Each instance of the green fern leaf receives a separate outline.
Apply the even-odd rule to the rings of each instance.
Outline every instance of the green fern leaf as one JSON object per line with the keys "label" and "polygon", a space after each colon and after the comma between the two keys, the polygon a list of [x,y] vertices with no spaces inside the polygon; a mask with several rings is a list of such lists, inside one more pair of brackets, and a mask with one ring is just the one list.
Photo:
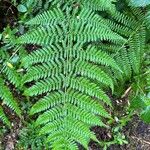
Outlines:
{"label": "green fern leaf", "polygon": [[0,78],[0,88],[1,86],[0,95],[1,99],[3,99],[3,104],[5,104],[15,111],[20,117],[21,112],[18,106],[18,105],[14,99],[11,93],[8,88],[4,85],[4,80],[3,82],[2,78]]}
{"label": "green fern leaf", "polygon": [[102,69],[105,67],[120,71],[120,68],[112,57],[101,49],[95,46],[94,42],[101,41],[107,41],[115,44],[119,43],[120,44],[127,41],[121,36],[113,32],[102,17],[97,14],[92,10],[104,10],[111,11],[107,6],[113,6],[112,1],[97,0],[87,1],[82,0],[77,2],[79,6],[75,7],[74,1],[70,0],[64,3],[59,1],[57,7],[49,11],[44,12],[26,23],[29,25],[35,25],[35,28],[18,38],[17,42],[20,44],[36,44],[42,46],[41,49],[31,52],[29,55],[22,59],[22,66],[26,68],[27,73],[23,76],[23,82],[26,83],[32,82],[31,86],[27,87],[24,93],[27,96],[42,96],[33,106],[30,111],[30,115],[39,114],[39,115],[36,121],[36,127],[42,127],[39,133],[47,135],[47,140],[53,150],[73,149],[77,149],[77,142],[83,145],[87,150],[90,139],[92,139],[97,142],[98,141],[93,132],[89,131],[91,127],[96,125],[106,127],[103,118],[111,119],[111,115],[106,110],[105,105],[112,107],[111,101],[104,91],[103,87],[110,87],[113,91],[113,82],[109,74]]}
{"label": "green fern leaf", "polygon": [[112,70],[112,75],[117,79],[114,79],[115,83],[119,90],[120,90],[121,85],[123,87],[125,82],[130,82],[132,79],[134,75],[139,75],[142,69],[142,65],[145,51],[146,39],[146,27],[145,17],[143,13],[140,9],[132,9],[130,10],[134,15],[129,14],[131,13],[123,14],[125,13],[116,12],[112,15],[112,19],[111,21],[107,19],[106,20],[107,24],[111,27],[110,28],[126,38],[126,41],[117,48],[117,45],[115,49],[111,47],[115,45],[113,43],[112,46],[106,47],[106,50],[110,52],[117,62],[118,66],[122,69],[122,73],[116,70]]}
{"label": "green fern leaf", "polygon": [[0,108],[0,119],[9,127],[11,127],[11,124],[4,112],[1,106]]}

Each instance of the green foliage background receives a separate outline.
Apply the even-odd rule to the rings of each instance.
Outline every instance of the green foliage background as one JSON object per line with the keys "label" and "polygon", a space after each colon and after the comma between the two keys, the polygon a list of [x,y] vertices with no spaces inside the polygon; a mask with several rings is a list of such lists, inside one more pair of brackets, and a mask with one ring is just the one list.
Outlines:
{"label": "green foliage background", "polygon": [[[111,124],[115,121],[115,117],[112,112],[115,107],[108,95],[108,93],[117,97],[121,97],[128,87],[132,90],[129,95],[130,105],[127,109],[133,114],[139,114],[144,121],[150,123],[150,89],[149,48],[149,29],[150,23],[149,14],[149,1],[140,1],[128,0],[124,1],[104,0],[68,0],[61,1],[57,0],[45,2],[43,1],[24,0],[20,3],[13,1],[14,6],[20,11],[18,25],[13,29],[6,27],[1,35],[2,45],[0,51],[1,64],[0,87],[0,98],[2,101],[0,108],[0,119],[11,129],[11,122],[5,111],[5,105],[14,111],[21,119],[26,115],[26,131],[22,130],[25,134],[20,134],[20,142],[19,148],[24,143],[24,139],[29,142],[24,148],[28,149],[28,145],[33,145],[32,149],[37,146],[39,140],[39,149],[43,148],[61,150],[67,149],[74,150],[78,149],[78,144],[80,144],[86,149],[88,149],[88,144],[91,139],[103,147],[107,147],[105,143],[98,140],[91,128],[95,126],[110,128]],[[16,100],[16,93],[25,97],[25,103],[29,103],[29,107],[26,112],[21,112],[22,106],[19,100]],[[29,50],[31,46],[35,46],[37,50]],[[35,128],[39,129],[38,133],[33,132]],[[36,121],[34,125],[33,121]]]}

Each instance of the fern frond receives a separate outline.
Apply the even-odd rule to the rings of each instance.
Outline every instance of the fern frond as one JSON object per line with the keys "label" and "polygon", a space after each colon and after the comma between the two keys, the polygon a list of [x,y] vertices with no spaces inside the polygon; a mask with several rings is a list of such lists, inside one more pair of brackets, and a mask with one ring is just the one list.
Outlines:
{"label": "fern frond", "polygon": [[[63,32],[62,28],[66,25],[65,24],[67,18],[64,19],[63,22],[55,24],[56,25],[49,25],[49,27],[46,26],[44,27],[41,26],[35,30],[34,30],[26,35],[22,36],[19,40],[18,42],[21,43],[30,43],[44,45],[51,45],[55,40],[55,43],[60,42],[64,39],[63,35],[66,34],[74,41],[86,43],[85,42],[95,41],[99,39],[100,40],[107,40],[111,41],[116,42],[120,41],[121,43],[124,39],[120,36],[119,36],[111,31],[107,26],[104,26],[104,20],[97,17],[99,16],[95,14],[90,10],[86,9],[83,8],[79,15],[75,18],[73,17],[70,21],[70,32],[69,34],[64,32],[66,30],[65,28]],[[45,20],[41,18],[40,25],[44,25],[42,24],[45,23]],[[89,17],[90,15],[90,18],[94,18],[93,19],[89,19]],[[48,14],[48,11],[47,13],[45,12],[44,14]],[[96,19],[97,21],[97,22],[95,21]],[[61,29],[60,27],[61,25]]]}
{"label": "fern frond", "polygon": [[90,63],[88,63],[85,61],[78,61],[76,64],[76,68],[75,66],[76,71],[75,72],[79,75],[84,76],[89,78],[94,79],[110,87],[112,90],[113,92],[113,82],[111,78],[110,79],[109,75],[104,72],[98,65],[94,65]]}
{"label": "fern frond", "polygon": [[54,54],[57,59],[59,54],[60,53],[56,52],[62,49],[59,47],[57,48],[56,46],[52,46],[50,47],[46,47],[39,50],[37,50],[33,52],[29,55],[27,56],[22,59],[22,66],[27,67],[30,65],[32,65],[38,63],[48,62],[48,61],[52,60],[53,57],[54,59]]}
{"label": "fern frond", "polygon": [[3,100],[3,104],[5,104],[11,108],[13,110],[20,116],[21,112],[16,101],[16,99],[15,101],[11,93],[8,88],[8,86],[7,88],[4,84],[4,82],[2,78],[0,78],[0,88],[1,86],[0,95],[1,99]]}
{"label": "fern frond", "polygon": [[57,67],[57,66],[59,63],[61,67],[63,65],[62,64],[61,62],[55,62],[51,60],[50,62],[52,62],[47,64],[46,63],[42,65],[40,65],[34,66],[30,68],[25,76],[24,76],[23,80],[24,84],[25,82],[29,82],[35,80],[33,81],[38,81],[40,79],[45,79],[49,77],[53,77],[57,74],[61,73],[62,70],[60,66],[60,68]]}
{"label": "fern frond", "polygon": [[[120,37],[109,29],[107,25],[105,25],[105,23],[103,19],[91,11],[83,8],[79,15],[75,18],[72,18],[71,22],[70,27],[72,31],[70,36],[73,36],[73,40],[78,42],[79,41],[84,43],[87,42],[101,40],[106,40],[116,42],[120,41],[121,43],[124,39],[121,37]],[[74,33],[74,37],[73,35]],[[105,36],[106,35],[108,36]]]}
{"label": "fern frond", "polygon": [[14,87],[19,87],[20,89],[21,83],[21,78],[20,77],[14,68],[11,68],[9,67],[7,65],[3,71],[7,76],[8,80],[14,85],[16,86]]}
{"label": "fern frond", "polygon": [[130,54],[128,54],[129,56],[131,65],[133,70],[135,74],[138,74],[140,72],[140,68],[142,63],[142,59],[144,59],[142,57],[144,53],[145,49],[145,45],[146,35],[145,27],[141,27],[137,32],[132,38],[130,41],[130,43],[129,43],[131,48],[130,48],[128,52]]}
{"label": "fern frond", "polygon": [[[72,105],[76,105],[82,109],[83,109],[89,112],[100,115],[104,117],[110,118],[110,116],[106,111],[103,106],[99,105],[99,103],[96,99],[95,101],[89,96],[87,96],[81,93],[82,92],[78,92],[71,90],[69,90],[66,98],[65,101],[72,104]],[[64,99],[64,93],[60,91],[61,92],[54,92],[50,93],[46,96],[44,97],[35,104],[32,108],[30,112],[31,115],[44,111],[50,108],[54,107],[63,103]],[[84,98],[84,102],[83,100]]]}
{"label": "fern frond", "polygon": [[113,75],[111,76],[115,76],[116,79],[114,79],[115,83],[117,84],[118,88],[126,82],[132,80],[134,74],[135,75],[139,75],[141,71],[145,49],[146,41],[146,31],[145,18],[143,13],[144,12],[139,9],[130,9],[131,13],[123,14],[125,13],[116,12],[112,15],[112,19],[111,21],[107,19],[106,20],[107,24],[111,27],[110,28],[126,38],[126,42],[119,47],[117,48],[116,46],[116,50],[112,48],[112,51],[110,51],[111,46],[106,48],[112,55],[115,59],[117,63],[122,70],[122,73],[117,71],[118,70],[113,70]]}
{"label": "fern frond", "polygon": [[0,119],[9,127],[11,127],[11,124],[4,112],[2,107],[0,105]]}
{"label": "fern frond", "polygon": [[[21,79],[15,68],[15,62],[13,65],[13,57],[10,57],[9,50],[7,46],[8,46],[7,43],[6,45],[0,48],[0,68],[1,66],[0,73],[0,102],[1,100],[0,109],[0,120],[10,128],[11,128],[11,123],[8,116],[6,115],[10,115],[6,110],[7,110],[11,109],[17,116],[21,117],[21,111],[19,107],[18,103],[14,95],[14,87],[12,87],[12,85],[16,87],[17,89],[21,88]],[[9,34],[7,35],[11,37],[9,38],[14,38],[14,35],[12,35],[14,31],[11,31],[9,27],[7,27],[4,32],[8,32]],[[6,113],[4,112],[6,111]]]}
{"label": "fern frond", "polygon": [[137,21],[131,17],[127,15],[123,14],[125,13],[120,13],[119,11],[115,11],[114,15],[113,13],[112,16],[112,17],[114,20],[115,21],[122,24],[127,27],[132,28],[130,29],[134,29],[136,24],[137,24]]}
{"label": "fern frond", "polygon": [[39,81],[40,82],[36,82],[36,84],[31,87],[30,88],[26,90],[24,94],[27,95],[32,96],[37,95],[48,92],[48,91],[52,91],[57,90],[61,88],[62,79],[58,77],[59,78],[55,77],[53,78],[51,80],[51,78]]}
{"label": "fern frond", "polygon": [[115,7],[113,3],[114,2],[116,1],[112,0],[81,0],[81,3],[83,3],[83,5],[90,8],[90,9],[102,11],[106,10],[107,11],[114,12],[115,11]]}
{"label": "fern frond", "polygon": [[[21,111],[17,103],[9,89],[5,84],[2,78],[0,78],[0,88],[1,86],[0,93],[0,99],[2,100],[2,104],[5,105],[6,105],[10,108],[19,116],[21,116]],[[1,107],[0,108],[0,120],[1,118],[3,122],[4,120],[4,124],[5,122],[10,128],[10,122],[8,120]]]}
{"label": "fern frond", "polygon": [[63,30],[57,25],[53,26],[52,24],[50,27],[43,27],[41,26],[37,28],[37,29],[30,32],[30,35],[29,33],[20,37],[18,42],[24,44],[29,44],[29,43],[41,45],[50,45],[54,42],[56,43],[61,41],[61,39],[62,41],[64,37],[63,34]]}
{"label": "fern frond", "polygon": [[[125,80],[130,80],[132,75],[132,70],[129,58],[129,55],[126,49],[122,48],[118,54],[118,55],[115,56],[116,59],[118,64],[120,65],[118,66],[122,69],[122,73],[117,71],[114,73],[116,73],[115,75],[117,79],[118,77],[118,80],[127,81]],[[122,78],[119,78],[120,77]]]}
{"label": "fern frond", "polygon": [[81,50],[81,51],[78,52],[76,57],[80,60],[80,59],[83,60],[92,62],[97,64],[101,64],[104,65],[109,66],[118,70],[120,70],[120,69],[115,61],[110,55],[103,51],[97,49],[97,48],[89,46],[86,50],[86,51]]}
{"label": "fern frond", "polygon": [[111,102],[108,96],[99,88],[97,84],[90,82],[91,81],[87,79],[82,77],[77,77],[79,78],[72,78],[70,82],[70,87],[73,89],[81,91],[79,92],[85,93],[93,97],[95,97],[99,99],[101,99],[105,102],[110,106],[111,106]]}
{"label": "fern frond", "polygon": [[[85,0],[77,1],[70,0],[65,2],[59,1],[57,7],[49,11],[44,12],[31,20],[26,24],[31,25],[35,25],[34,29],[28,32],[19,38],[17,42],[21,44],[36,44],[42,46],[41,49],[31,52],[29,55],[22,59],[22,64],[26,69],[27,72],[23,78],[24,83],[32,82],[31,86],[27,87],[24,93],[27,96],[39,96],[43,97],[35,103],[31,109],[30,115],[39,114],[39,115],[36,121],[36,127],[42,127],[39,133],[47,135],[47,142],[50,143],[52,149],[77,149],[76,142],[81,143],[87,150],[90,139],[98,141],[95,136],[90,130],[91,127],[97,125],[106,127],[103,118],[111,119],[111,115],[106,110],[105,105],[112,107],[111,101],[102,89],[105,85],[113,90],[113,83],[111,77],[102,69],[109,67],[120,72],[120,68],[112,57],[101,49],[95,46],[94,42],[105,41],[115,44],[120,44],[127,41],[119,35],[113,32],[106,23],[104,19],[93,11],[91,10],[111,10],[106,5],[113,6],[112,1],[95,0],[91,1],[83,1]],[[74,9],[75,2],[79,3],[79,7]]]}
{"label": "fern frond", "polygon": [[54,8],[53,10],[47,11],[41,14],[34,18],[30,21],[25,24],[30,25],[39,25],[37,24],[46,25],[54,25],[58,23],[62,23],[60,22],[63,21],[65,17],[62,11],[60,10],[62,9],[56,8],[58,9]]}

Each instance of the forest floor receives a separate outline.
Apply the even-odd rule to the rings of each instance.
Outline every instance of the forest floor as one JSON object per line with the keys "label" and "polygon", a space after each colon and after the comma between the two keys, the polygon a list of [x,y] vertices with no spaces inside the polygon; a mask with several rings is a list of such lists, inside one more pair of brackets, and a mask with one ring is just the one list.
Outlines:
{"label": "forest floor", "polygon": [[[131,122],[130,121],[126,127],[125,127],[123,131],[129,144],[121,146],[114,145],[109,148],[109,150],[150,150],[150,125],[144,123],[136,116],[135,115]],[[94,148],[91,150],[99,150]]]}
{"label": "forest floor", "polygon": [[[136,116],[134,116],[134,117],[123,130],[124,134],[125,135],[127,140],[129,143],[126,145],[118,146],[120,145],[111,145],[111,147],[107,149],[110,150],[150,150],[150,125],[148,125],[144,123]],[[18,119],[13,118],[14,120],[14,125],[12,129],[8,131],[4,134],[0,136],[0,150],[19,150],[15,148],[15,144],[16,144],[18,140],[18,136],[21,125],[21,124]],[[96,136],[99,138],[97,139],[106,140],[107,138],[107,132],[106,130],[101,128],[96,127],[93,129],[96,134]],[[98,143],[90,142],[89,149],[90,150],[103,150],[96,144]],[[81,146],[80,150],[84,150]],[[1,123],[0,126],[2,125]]]}
{"label": "forest floor", "polygon": [[[139,116],[134,116],[133,118],[123,130],[124,134],[125,135],[128,142],[128,144],[124,145],[112,145],[107,149],[110,150],[150,150],[150,125],[148,125],[141,121],[138,117]],[[107,131],[103,129],[99,128],[94,128],[94,130],[98,139],[106,140],[108,138],[107,135]],[[102,150],[98,144],[93,142],[90,142],[89,150]],[[84,150],[81,146],[80,150]]]}

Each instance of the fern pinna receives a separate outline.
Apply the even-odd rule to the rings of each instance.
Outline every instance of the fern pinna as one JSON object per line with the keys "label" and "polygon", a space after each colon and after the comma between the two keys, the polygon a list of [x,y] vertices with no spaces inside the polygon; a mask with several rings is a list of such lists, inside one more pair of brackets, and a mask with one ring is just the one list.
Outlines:
{"label": "fern pinna", "polygon": [[[88,144],[90,139],[97,141],[96,136],[89,130],[93,126],[106,126],[103,122],[103,118],[111,118],[111,116],[103,106],[106,104],[111,107],[111,102],[108,96],[103,91],[102,87],[106,86],[111,88],[113,91],[113,84],[112,80],[107,73],[106,74],[100,66],[111,67],[115,70],[120,70],[114,60],[106,53],[102,50],[97,48],[94,43],[98,41],[106,41],[114,43],[120,43],[124,42],[124,39],[110,30],[101,16],[97,14],[94,10],[107,10],[109,4],[109,8],[108,12],[110,12],[111,3],[110,0],[104,2],[103,0],[97,1],[81,1],[76,3],[76,1],[71,0],[64,2],[59,2],[51,7],[54,9],[42,13],[25,24],[28,25],[32,28],[29,32],[19,38],[17,43],[24,44],[36,44],[42,46],[42,48],[32,52],[22,60],[22,64],[26,69],[27,72],[23,79],[24,83],[32,82],[31,87],[27,88],[24,93],[27,96],[38,96],[42,97],[31,107],[30,115],[39,114],[36,124],[37,127],[41,127],[40,134],[44,134],[47,135],[47,142],[51,144],[52,149],[59,150],[69,149],[72,150],[77,149],[77,142],[83,145],[88,150]],[[99,9],[95,6],[101,7]]]}
{"label": "fern pinna", "polygon": [[18,87],[20,85],[20,81],[21,81],[18,74],[17,73],[15,69],[11,63],[11,60],[9,60],[9,56],[5,49],[3,48],[1,48],[0,51],[0,57],[1,61],[0,64],[1,68],[0,73],[0,100],[2,100],[2,102],[0,106],[0,120],[2,120],[7,126],[11,127],[11,124],[8,118],[3,109],[4,104],[5,105],[10,108],[19,116],[21,116],[21,111],[15,97],[14,96],[10,89],[8,85],[12,84],[16,87]]}

